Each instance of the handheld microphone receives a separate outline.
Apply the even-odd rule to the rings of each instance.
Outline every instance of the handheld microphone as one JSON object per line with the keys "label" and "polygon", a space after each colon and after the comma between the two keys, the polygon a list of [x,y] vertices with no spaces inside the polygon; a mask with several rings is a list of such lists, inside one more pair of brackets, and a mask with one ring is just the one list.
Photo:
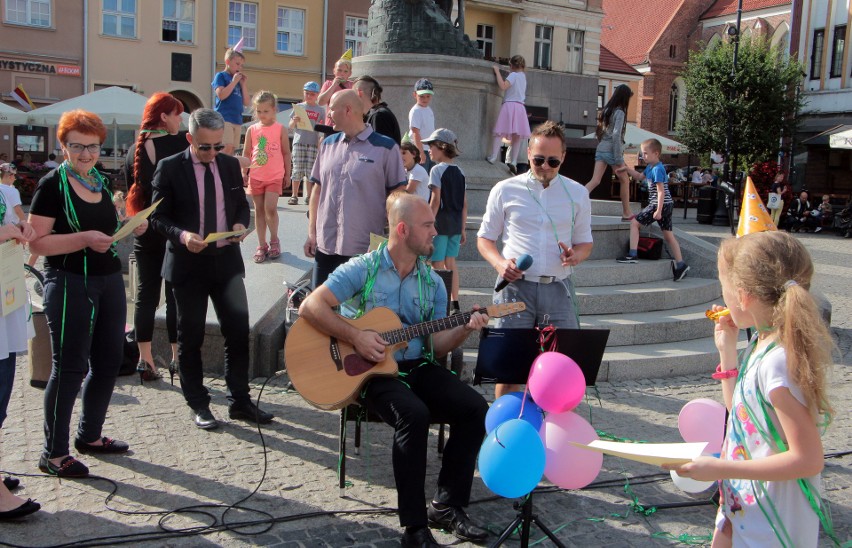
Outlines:
{"label": "handheld microphone", "polygon": [[[526,254],[521,254],[516,261],[516,266],[519,270],[524,271],[528,269],[533,263],[533,259],[530,255]],[[499,292],[503,290],[510,282],[505,279],[501,279],[499,283],[495,286],[494,291]]]}

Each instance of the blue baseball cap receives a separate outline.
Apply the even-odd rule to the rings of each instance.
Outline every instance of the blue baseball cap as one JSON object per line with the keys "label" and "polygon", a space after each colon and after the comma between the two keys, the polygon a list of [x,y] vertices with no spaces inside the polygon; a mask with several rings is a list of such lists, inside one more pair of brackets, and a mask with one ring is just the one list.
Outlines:
{"label": "blue baseball cap", "polygon": [[305,91],[316,92],[316,93],[320,92],[320,88],[319,84],[313,81],[309,81],[304,85],[303,90]]}

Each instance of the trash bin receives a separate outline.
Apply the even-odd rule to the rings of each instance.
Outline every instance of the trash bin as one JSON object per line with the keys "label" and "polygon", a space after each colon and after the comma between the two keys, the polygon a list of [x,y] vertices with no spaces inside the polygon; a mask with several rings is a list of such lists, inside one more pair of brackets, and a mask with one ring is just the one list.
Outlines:
{"label": "trash bin", "polygon": [[697,214],[697,221],[701,224],[711,224],[713,219],[716,208],[716,195],[717,189],[707,186],[705,186],[698,189]]}
{"label": "trash bin", "polygon": [[45,388],[51,372],[52,362],[52,357],[50,335],[46,316],[44,312],[34,310],[32,316],[33,325],[35,332],[35,336],[28,341],[28,358],[30,373],[30,385],[37,388]]}

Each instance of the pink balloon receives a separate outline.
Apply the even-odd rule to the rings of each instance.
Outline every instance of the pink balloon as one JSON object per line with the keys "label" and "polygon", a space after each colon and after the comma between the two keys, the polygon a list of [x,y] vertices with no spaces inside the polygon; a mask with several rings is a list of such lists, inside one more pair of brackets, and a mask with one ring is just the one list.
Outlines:
{"label": "pink balloon", "polygon": [[565,355],[557,352],[544,352],[537,357],[533,363],[528,386],[533,399],[541,408],[551,413],[562,413],[574,409],[582,400],[585,393],[586,381],[581,369],[572,359]]}
{"label": "pink balloon", "polygon": [[720,452],[724,438],[726,409],[724,405],[714,400],[706,398],[700,398],[691,401],[684,405],[678,416],[678,429],[684,441],[688,443],[709,442],[704,451],[705,454],[715,454]]}
{"label": "pink balloon", "polygon": [[545,447],[545,477],[554,484],[565,489],[578,489],[586,486],[596,479],[601,469],[603,461],[603,454],[574,446],[570,442],[586,444],[599,438],[594,428],[580,416],[572,412],[556,414],[547,414],[539,432]]}

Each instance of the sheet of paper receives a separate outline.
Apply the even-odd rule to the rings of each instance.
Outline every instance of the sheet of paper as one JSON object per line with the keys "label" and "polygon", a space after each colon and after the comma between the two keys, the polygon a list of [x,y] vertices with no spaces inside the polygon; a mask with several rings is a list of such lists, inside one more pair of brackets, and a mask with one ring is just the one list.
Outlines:
{"label": "sheet of paper", "polygon": [[24,264],[24,257],[23,246],[15,240],[8,240],[0,245],[0,315],[5,316],[23,306],[27,301]]}
{"label": "sheet of paper", "polygon": [[595,440],[587,445],[571,442],[575,446],[605,454],[658,466],[665,464],[684,464],[693,460],[701,455],[708,442],[692,443],[671,443],[649,444],[630,443]]}
{"label": "sheet of paper", "polygon": [[249,229],[244,229],[244,230],[224,232],[209,233],[203,241],[206,243],[213,243],[224,239],[231,238],[236,236],[240,236],[249,232]]}
{"label": "sheet of paper", "polygon": [[292,116],[299,116],[299,121],[294,129],[313,131],[314,129],[313,125],[309,118],[307,113],[304,107],[298,104],[292,104]]}
{"label": "sheet of paper", "polygon": [[161,202],[162,198],[148,208],[139,212],[128,220],[114,235],[113,241],[117,241],[131,234],[139,226],[145,221]]}

